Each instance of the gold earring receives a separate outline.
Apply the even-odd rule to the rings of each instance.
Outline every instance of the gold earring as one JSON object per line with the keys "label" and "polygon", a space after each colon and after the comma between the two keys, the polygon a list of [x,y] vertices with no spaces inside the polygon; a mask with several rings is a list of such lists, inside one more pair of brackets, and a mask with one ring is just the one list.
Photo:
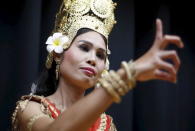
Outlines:
{"label": "gold earring", "polygon": [[55,69],[56,73],[56,80],[60,79],[59,78],[60,65],[60,59],[57,59],[55,60],[56,64],[56,71]]}
{"label": "gold earring", "polygon": [[51,68],[53,61],[53,53],[52,52],[48,54],[46,62],[46,68],[49,69]]}

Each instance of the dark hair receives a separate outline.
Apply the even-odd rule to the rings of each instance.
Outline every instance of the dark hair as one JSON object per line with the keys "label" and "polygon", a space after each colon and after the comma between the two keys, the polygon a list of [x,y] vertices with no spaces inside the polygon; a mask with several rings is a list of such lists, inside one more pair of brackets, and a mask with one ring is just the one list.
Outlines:
{"label": "dark hair", "polygon": [[[58,80],[56,80],[55,70],[56,68],[56,63],[54,62],[53,61],[52,66],[50,69],[46,69],[46,68],[45,66],[37,81],[36,80],[32,86],[32,88],[34,87],[35,88],[34,90],[33,88],[34,92],[35,95],[48,96],[52,94],[57,90],[58,84]],[[80,35],[88,32],[93,31],[93,30],[87,28],[83,28],[79,30],[78,31],[76,35],[72,41],[72,42],[74,41],[76,37]],[[104,40],[104,41],[107,46],[107,39],[102,35],[101,35]]]}

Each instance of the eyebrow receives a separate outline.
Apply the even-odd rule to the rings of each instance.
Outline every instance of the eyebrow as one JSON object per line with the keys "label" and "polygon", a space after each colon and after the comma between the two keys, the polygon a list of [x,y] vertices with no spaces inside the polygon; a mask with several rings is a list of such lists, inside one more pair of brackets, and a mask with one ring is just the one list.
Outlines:
{"label": "eyebrow", "polygon": [[[85,40],[80,40],[77,42],[81,42],[89,44],[91,46],[93,46],[93,43],[90,42]],[[98,48],[101,50],[106,53],[106,50],[102,48]]]}

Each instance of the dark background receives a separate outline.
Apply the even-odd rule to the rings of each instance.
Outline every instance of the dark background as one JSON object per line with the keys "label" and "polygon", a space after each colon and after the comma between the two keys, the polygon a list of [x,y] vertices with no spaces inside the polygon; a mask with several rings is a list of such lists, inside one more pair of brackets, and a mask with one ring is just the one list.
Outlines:
{"label": "dark background", "polygon": [[[195,131],[195,57],[194,26],[195,22],[194,17],[195,8],[191,2],[187,1],[153,1],[149,0],[145,1],[137,0],[120,0],[117,7],[116,16],[118,22],[110,36],[109,43],[112,53],[110,57],[111,65],[111,69],[118,69],[122,60],[136,59],[145,53],[151,46],[154,38],[155,30],[155,18],[161,18],[164,24],[164,32],[168,34],[180,35],[185,44],[185,48],[181,50],[173,46],[167,48],[177,50],[182,62],[180,70],[178,74],[178,79],[177,84],[173,84],[163,81],[155,80],[142,83],[138,83],[137,88],[130,92],[124,97],[121,105],[113,104],[107,113],[112,115],[115,123],[119,131]],[[46,56],[45,41],[50,34],[54,23],[56,13],[60,4],[60,0],[7,0],[0,4],[0,56],[1,60],[0,69],[1,69],[0,82],[1,89],[0,94],[0,130],[10,130],[10,126],[11,114],[15,108],[15,103],[21,95],[28,94],[32,83],[38,76],[44,65]]]}

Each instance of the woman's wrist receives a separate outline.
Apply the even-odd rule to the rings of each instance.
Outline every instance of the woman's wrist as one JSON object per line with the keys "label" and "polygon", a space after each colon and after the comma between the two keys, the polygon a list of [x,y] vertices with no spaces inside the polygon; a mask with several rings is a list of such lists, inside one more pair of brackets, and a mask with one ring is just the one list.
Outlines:
{"label": "woman's wrist", "polygon": [[134,77],[136,81],[141,81],[144,79],[140,77],[142,72],[143,72],[143,68],[140,63],[140,62],[139,58],[138,60],[134,61],[134,67],[135,73]]}
{"label": "woman's wrist", "polygon": [[134,62],[131,61],[127,63],[128,62],[123,61],[121,64],[121,69],[118,70],[118,72],[111,70],[105,74],[104,75],[104,76],[98,79],[98,82],[102,88],[103,88],[113,97],[113,101],[117,103],[119,103],[121,100],[121,96],[123,96],[135,87],[136,83],[135,75],[136,73],[135,66]]}

